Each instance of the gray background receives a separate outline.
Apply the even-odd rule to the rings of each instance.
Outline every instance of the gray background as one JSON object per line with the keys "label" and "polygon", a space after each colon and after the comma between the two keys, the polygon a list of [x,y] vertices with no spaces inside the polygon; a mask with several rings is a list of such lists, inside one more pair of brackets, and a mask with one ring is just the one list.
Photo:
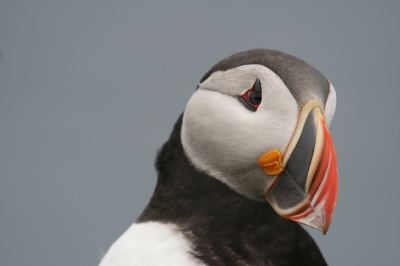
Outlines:
{"label": "gray background", "polygon": [[139,4],[132,1],[4,1],[0,2],[0,48],[2,52],[0,67],[0,265],[97,265],[102,254],[111,244],[138,216],[149,200],[156,182],[156,174],[153,165],[157,149],[166,141],[175,122],[203,74],[216,62],[234,53],[253,48],[271,48],[281,50],[306,60],[324,73],[336,88],[338,98],[337,113],[330,128],[337,149],[340,179],[339,199],[331,228],[326,236],[313,229],[309,230],[319,245],[330,265],[395,265],[400,261],[399,196],[400,62],[400,5],[398,1],[332,1],[328,4],[315,1],[280,1],[276,3],[265,3],[261,1],[200,1],[190,4],[185,1]]}

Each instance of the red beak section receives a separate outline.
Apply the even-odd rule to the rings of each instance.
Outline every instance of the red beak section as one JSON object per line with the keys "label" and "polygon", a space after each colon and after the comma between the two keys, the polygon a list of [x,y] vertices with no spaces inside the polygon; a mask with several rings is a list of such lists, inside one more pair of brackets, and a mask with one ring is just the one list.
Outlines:
{"label": "red beak section", "polygon": [[331,222],[336,204],[338,189],[338,180],[337,161],[336,154],[331,137],[324,120],[320,105],[306,105],[302,111],[299,118],[299,124],[291,142],[284,156],[283,164],[284,170],[278,177],[274,185],[267,193],[267,199],[277,213],[286,218],[309,226],[318,229],[324,234],[327,232]]}

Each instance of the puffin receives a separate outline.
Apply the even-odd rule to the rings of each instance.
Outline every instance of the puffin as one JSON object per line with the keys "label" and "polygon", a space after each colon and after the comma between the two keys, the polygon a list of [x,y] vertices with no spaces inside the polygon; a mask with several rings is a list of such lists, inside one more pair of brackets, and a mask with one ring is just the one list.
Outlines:
{"label": "puffin", "polygon": [[155,165],[158,175],[158,181],[149,203],[137,220],[112,245],[101,260],[100,266],[161,265],[318,265],[327,265],[323,255],[314,241],[300,224],[310,226],[326,234],[331,223],[336,204],[338,189],[337,157],[331,136],[328,129],[336,110],[336,92],[329,80],[320,72],[305,61],[280,51],[264,49],[255,49],[234,54],[218,62],[204,75],[176,123],[168,140],[158,152]]}

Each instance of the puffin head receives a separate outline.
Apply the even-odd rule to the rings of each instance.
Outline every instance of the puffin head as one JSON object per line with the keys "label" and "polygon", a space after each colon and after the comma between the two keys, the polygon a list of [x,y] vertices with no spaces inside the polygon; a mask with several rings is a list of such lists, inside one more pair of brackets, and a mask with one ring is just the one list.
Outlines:
{"label": "puffin head", "polygon": [[221,61],[209,70],[201,80],[198,87],[185,108],[181,133],[183,149],[190,162],[199,170],[221,181],[240,194],[255,201],[268,201],[277,213],[286,218],[315,228],[325,234],[329,227],[336,203],[338,184],[337,162],[335,150],[328,128],[334,115],[336,104],[336,94],[334,88],[324,75],[307,63],[297,58],[279,51],[259,49],[235,54]]}

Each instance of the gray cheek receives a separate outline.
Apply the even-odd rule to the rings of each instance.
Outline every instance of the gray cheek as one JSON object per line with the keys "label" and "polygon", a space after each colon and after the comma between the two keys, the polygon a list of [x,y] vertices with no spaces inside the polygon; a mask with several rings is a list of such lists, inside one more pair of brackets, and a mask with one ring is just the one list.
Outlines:
{"label": "gray cheek", "polygon": [[266,193],[273,182],[277,176],[270,176],[265,173],[258,165],[254,165],[254,166],[245,171],[226,173],[230,175],[228,176],[220,177],[224,179],[229,179],[230,187],[240,194],[245,196],[250,199],[258,201],[266,201]]}
{"label": "gray cheek", "polygon": [[259,201],[265,201],[265,195],[274,178],[266,174],[257,163],[257,158],[255,158],[253,163],[244,165],[236,155],[231,157],[226,154],[223,155],[219,154],[220,150],[225,150],[207,139],[207,134],[203,134],[198,126],[193,119],[197,118],[190,116],[194,113],[188,112],[184,117],[184,121],[181,132],[183,148],[189,160],[197,169],[210,175],[224,183],[240,194],[244,195],[248,198]]}

